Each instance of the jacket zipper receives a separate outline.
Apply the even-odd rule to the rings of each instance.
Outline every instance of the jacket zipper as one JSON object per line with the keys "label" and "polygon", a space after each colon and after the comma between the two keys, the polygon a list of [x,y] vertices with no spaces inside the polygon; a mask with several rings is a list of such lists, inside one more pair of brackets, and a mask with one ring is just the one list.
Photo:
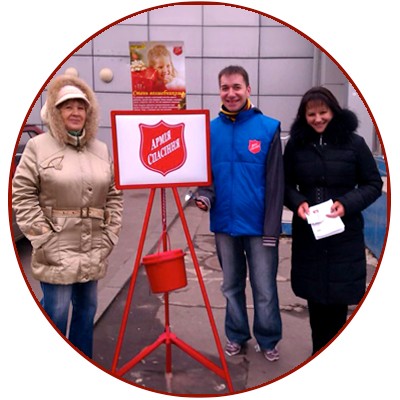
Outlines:
{"label": "jacket zipper", "polygon": [[[233,208],[234,208],[233,188],[234,176],[234,169],[233,164],[234,166],[233,160],[231,160],[231,171],[230,175],[231,177],[231,181],[230,188],[231,186],[230,200],[231,208],[230,206],[231,211],[230,222],[230,228],[229,230],[231,234],[234,232],[233,225],[234,217],[233,219],[234,212]],[[233,121],[232,124],[232,138],[231,145],[232,147],[231,152],[234,157],[235,153],[235,121]]]}

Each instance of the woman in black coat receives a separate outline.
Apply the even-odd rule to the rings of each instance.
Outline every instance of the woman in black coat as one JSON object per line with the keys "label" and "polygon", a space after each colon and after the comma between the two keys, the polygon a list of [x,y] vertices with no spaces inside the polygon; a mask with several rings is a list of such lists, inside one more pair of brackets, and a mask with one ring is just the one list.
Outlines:
{"label": "woman in black coat", "polygon": [[[357,304],[363,297],[366,287],[366,259],[363,229],[364,223],[361,211],[370,205],[381,195],[382,181],[373,156],[363,138],[355,133],[359,122],[353,112],[341,108],[337,100],[330,91],[322,87],[317,87],[309,90],[302,98],[296,118],[291,128],[290,137],[285,149],[284,159],[285,167],[285,205],[293,211],[292,232],[292,261],[291,280],[294,293],[298,296],[307,300],[313,341],[313,354],[325,346],[340,331],[347,319],[348,305]],[[310,207],[330,199],[334,200],[329,217],[341,217],[345,227],[345,232],[321,239],[316,240],[307,219]]]}

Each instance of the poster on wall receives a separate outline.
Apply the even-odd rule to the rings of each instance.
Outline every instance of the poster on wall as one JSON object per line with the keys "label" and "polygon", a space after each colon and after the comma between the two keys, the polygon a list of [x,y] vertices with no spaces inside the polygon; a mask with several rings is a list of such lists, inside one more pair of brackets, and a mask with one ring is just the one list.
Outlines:
{"label": "poster on wall", "polygon": [[111,118],[116,186],[120,189],[146,188],[150,187],[199,186],[209,185],[211,181],[211,173],[209,151],[209,110],[185,110],[166,112],[159,112],[155,111],[147,112],[128,111],[111,111]]}
{"label": "poster on wall", "polygon": [[130,65],[132,88],[132,100],[133,110],[138,111],[167,111],[182,110],[186,109],[185,55],[184,50],[184,43],[181,41],[172,41],[160,42],[129,42],[130,61]]}

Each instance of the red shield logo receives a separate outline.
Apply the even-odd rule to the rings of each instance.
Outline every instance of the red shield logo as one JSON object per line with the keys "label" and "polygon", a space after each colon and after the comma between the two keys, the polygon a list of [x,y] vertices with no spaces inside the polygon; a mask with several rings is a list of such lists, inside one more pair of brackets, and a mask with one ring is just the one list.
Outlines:
{"label": "red shield logo", "polygon": [[185,124],[181,123],[176,125],[170,125],[161,120],[157,125],[151,125],[139,124],[139,128],[141,133],[140,158],[143,165],[150,170],[157,172],[165,176],[169,173],[180,168],[185,163],[187,155],[184,137],[184,130]]}
{"label": "red shield logo", "polygon": [[175,46],[173,49],[173,53],[178,56],[182,54],[183,51],[182,46]]}
{"label": "red shield logo", "polygon": [[261,141],[257,140],[249,140],[248,149],[251,153],[256,154],[260,152],[261,150]]}

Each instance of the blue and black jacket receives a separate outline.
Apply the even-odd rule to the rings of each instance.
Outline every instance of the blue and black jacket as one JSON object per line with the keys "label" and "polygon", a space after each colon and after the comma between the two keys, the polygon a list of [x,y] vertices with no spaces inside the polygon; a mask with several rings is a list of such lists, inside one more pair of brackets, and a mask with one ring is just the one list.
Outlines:
{"label": "blue and black jacket", "polygon": [[200,188],[199,195],[207,197],[210,208],[210,228],[213,233],[224,233],[234,236],[263,236],[265,245],[276,245],[281,231],[281,222],[283,203],[284,185],[283,166],[280,133],[280,122],[262,114],[260,110],[254,107],[247,110],[241,111],[234,120],[222,112],[211,123],[211,162],[213,185],[207,188]]}

